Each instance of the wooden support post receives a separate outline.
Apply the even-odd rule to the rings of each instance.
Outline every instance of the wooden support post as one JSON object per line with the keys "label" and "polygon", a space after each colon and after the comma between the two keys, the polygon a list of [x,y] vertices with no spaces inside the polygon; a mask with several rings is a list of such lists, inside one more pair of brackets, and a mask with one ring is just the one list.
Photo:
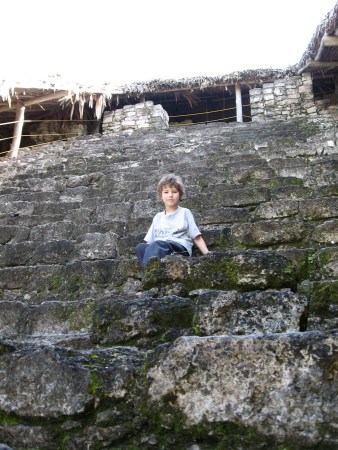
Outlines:
{"label": "wooden support post", "polygon": [[16,109],[16,122],[14,127],[14,131],[13,140],[11,145],[11,149],[9,154],[11,158],[17,158],[18,152],[20,146],[23,126],[24,122],[24,117],[25,107],[23,103],[17,102]]}
{"label": "wooden support post", "polygon": [[239,83],[236,83],[235,87],[236,101],[236,108],[237,122],[243,122],[242,102],[241,91],[241,87]]}

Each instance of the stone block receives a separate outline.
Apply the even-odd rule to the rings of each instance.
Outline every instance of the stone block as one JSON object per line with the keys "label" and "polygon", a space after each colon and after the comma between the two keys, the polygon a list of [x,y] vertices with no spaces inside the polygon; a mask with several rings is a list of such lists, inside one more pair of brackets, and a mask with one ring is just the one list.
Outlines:
{"label": "stone block", "polygon": [[301,94],[307,93],[312,95],[313,98],[313,93],[312,86],[310,85],[302,85],[304,86],[300,86],[298,90],[299,90],[299,93],[303,93]]}
{"label": "stone block", "polygon": [[274,333],[295,332],[300,331],[300,325],[304,319],[308,302],[306,297],[292,292],[288,290],[263,292],[257,291],[246,293],[242,293],[235,291],[202,291],[200,294],[197,289],[196,311],[194,317],[194,325],[202,336],[223,335],[248,335],[254,333]]}
{"label": "stone block", "polygon": [[258,103],[263,101],[263,95],[257,95],[250,97],[250,103]]}
{"label": "stone block", "polygon": [[74,242],[67,240],[55,240],[48,242],[43,242],[36,246],[36,247],[32,253],[31,260],[31,264],[64,264],[70,260],[74,255]]}
{"label": "stone block", "polygon": [[198,258],[185,258],[177,256],[169,256],[159,262],[155,261],[146,267],[142,281],[145,289],[149,289],[156,286],[161,288],[178,282],[186,292],[199,288],[228,290],[233,289],[240,291],[263,289],[279,289],[285,287],[295,287],[301,270],[301,264],[289,260],[283,256],[268,252],[260,251],[237,251],[221,252],[217,251],[211,255]]}
{"label": "stone block", "polygon": [[299,209],[301,217],[305,220],[317,220],[337,217],[338,205],[338,197],[329,197],[327,198],[320,198],[303,200],[299,202]]}
{"label": "stone block", "polygon": [[277,96],[281,96],[285,95],[285,89],[279,88],[275,88],[273,92],[274,95]]}
{"label": "stone block", "polygon": [[110,259],[114,259],[117,255],[117,247],[118,235],[113,232],[101,233],[97,232],[95,233],[87,233],[83,235],[78,238],[75,247],[75,251],[78,256],[78,260]]}
{"label": "stone block", "polygon": [[19,242],[27,241],[29,238],[30,232],[30,228],[28,227],[13,225],[0,225],[0,244],[14,243]]}
{"label": "stone block", "polygon": [[279,245],[283,244],[300,243],[305,237],[306,228],[302,222],[284,222],[282,223],[276,220],[269,220],[269,221],[239,224],[233,225],[231,231],[234,244],[240,247],[241,246],[247,248],[267,247],[278,244]]}
{"label": "stone block", "polygon": [[263,203],[256,208],[254,212],[255,217],[262,219],[274,219],[278,218],[294,216],[298,213],[298,201],[294,200],[287,199],[283,200],[277,200],[270,202]]}
{"label": "stone block", "polygon": [[316,242],[329,245],[334,245],[338,243],[338,219],[326,221],[325,222],[315,227],[313,232],[312,237]]}
{"label": "stone block", "polygon": [[263,86],[263,91],[267,89],[273,89],[274,87],[274,83],[264,83]]}
{"label": "stone block", "polygon": [[309,301],[308,324],[308,330],[316,330],[325,331],[336,330],[338,326],[338,298],[337,294],[338,290],[338,280],[309,281],[308,280],[299,285],[299,292],[307,296]]}
{"label": "stone block", "polygon": [[231,189],[226,185],[220,185],[214,185],[211,189],[207,188],[203,194],[200,198],[202,199],[205,197],[206,202],[208,202],[210,207],[211,203],[212,204],[217,207],[230,207],[247,206],[257,204],[266,201],[270,201],[270,193],[269,189],[262,188],[252,189],[247,188]]}
{"label": "stone block", "polygon": [[223,224],[229,224],[238,222],[242,222],[248,219],[250,214],[249,209],[243,208],[219,207],[221,208],[210,209],[206,209],[201,213],[195,215],[198,219],[198,223],[202,225],[222,223]]}
{"label": "stone block", "polygon": [[[205,424],[235,423],[245,425],[245,429],[264,430],[265,435],[284,442],[296,441],[307,447],[322,442],[321,425],[330,424],[326,429],[329,436],[334,437],[336,386],[333,380],[337,343],[337,339],[324,333],[308,333],[265,334],[258,338],[254,335],[240,336],[180,337],[173,345],[166,347],[156,360],[149,372],[150,385],[148,391],[150,399],[158,408],[160,424],[164,422],[168,415],[168,398],[173,399],[171,416],[184,415],[184,426],[201,426]],[[243,440],[233,448],[250,448],[252,444],[252,433],[243,446]],[[228,432],[224,429],[221,433],[222,437]],[[208,432],[204,429],[202,436]]]}
{"label": "stone block", "polygon": [[114,300],[102,302],[94,312],[93,317],[93,326],[91,334],[91,338],[94,343],[102,345],[123,345],[131,342],[140,349],[152,348],[154,345],[175,340],[180,336],[193,333],[192,325],[193,323],[194,305],[191,300],[175,296],[165,297],[160,299],[154,298],[141,298],[134,300]]}
{"label": "stone block", "polygon": [[136,121],[134,120],[132,120],[128,118],[125,119],[121,121],[121,125],[124,129],[125,128],[135,127],[136,123]]}
{"label": "stone block", "polygon": [[103,124],[107,124],[112,122],[113,118],[113,117],[112,113],[108,112],[110,113],[105,113],[103,119]]}
{"label": "stone block", "polygon": [[132,209],[132,205],[128,203],[108,203],[97,207],[97,213],[98,223],[111,222],[125,220],[129,220]]}
{"label": "stone block", "polygon": [[62,221],[64,222],[60,222],[50,223],[34,226],[31,231],[30,240],[36,242],[50,241],[57,240],[71,240],[73,236],[74,224],[71,222]]}
{"label": "stone block", "polygon": [[310,270],[309,270],[311,278],[315,280],[338,280],[338,246],[329,247],[320,249],[316,253],[311,255],[308,260],[310,266]]}
{"label": "stone block", "polygon": [[30,241],[21,242],[17,243],[2,245],[0,247],[0,267],[13,266],[25,265],[30,261],[32,253],[34,248],[34,244]]}
{"label": "stone block", "polygon": [[255,89],[251,89],[249,90],[250,96],[250,97],[261,96],[262,92],[262,89],[260,88],[253,88]]}

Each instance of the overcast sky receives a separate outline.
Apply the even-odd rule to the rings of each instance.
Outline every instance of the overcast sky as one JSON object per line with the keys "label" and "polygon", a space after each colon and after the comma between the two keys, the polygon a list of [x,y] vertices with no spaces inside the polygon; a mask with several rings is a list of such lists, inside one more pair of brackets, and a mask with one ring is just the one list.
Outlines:
{"label": "overcast sky", "polygon": [[0,81],[7,77],[16,78],[31,76],[42,79],[49,75],[59,74],[71,81],[87,83],[110,82],[121,84],[159,79],[175,79],[198,76],[213,76],[227,74],[239,70],[265,68],[282,69],[299,62],[318,25],[335,5],[337,0],[174,0],[167,1],[157,0],[60,0],[51,2],[47,0],[6,0],[0,2],[1,20],[0,30],[2,61],[0,71]]}

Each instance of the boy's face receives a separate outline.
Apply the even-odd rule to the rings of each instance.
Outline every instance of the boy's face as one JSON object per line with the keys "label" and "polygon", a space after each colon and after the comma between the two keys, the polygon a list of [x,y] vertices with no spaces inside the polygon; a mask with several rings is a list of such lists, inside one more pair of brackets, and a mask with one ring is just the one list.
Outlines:
{"label": "boy's face", "polygon": [[176,187],[170,185],[166,185],[162,187],[161,199],[165,206],[167,211],[174,211],[177,209],[179,201],[180,201],[180,194]]}

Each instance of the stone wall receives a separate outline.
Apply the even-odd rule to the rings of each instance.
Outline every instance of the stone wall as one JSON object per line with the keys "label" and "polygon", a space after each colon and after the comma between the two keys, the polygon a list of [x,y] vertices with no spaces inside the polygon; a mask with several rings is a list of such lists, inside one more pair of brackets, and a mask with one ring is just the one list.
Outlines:
{"label": "stone wall", "polygon": [[317,115],[318,111],[314,101],[311,74],[307,73],[298,76],[287,77],[283,79],[278,79],[270,83],[264,83],[262,87],[250,90],[251,115],[253,121],[257,121],[269,119],[287,119],[296,117]]}
{"label": "stone wall", "polygon": [[133,105],[127,105],[120,109],[113,111],[108,111],[104,113],[102,129],[103,129],[103,134],[109,135],[122,133],[129,134],[136,130],[169,129],[169,117],[167,113],[161,105],[156,105],[151,101],[144,102]]}
{"label": "stone wall", "polygon": [[[21,151],[19,159],[1,158],[0,169],[0,442],[14,449],[69,450],[125,449],[160,450],[263,449],[332,450],[337,448],[337,371],[338,213],[337,180],[338,128],[333,116],[319,116],[277,121],[202,125],[101,136],[91,135]],[[212,254],[203,256],[196,250],[191,258],[175,255],[150,263],[143,271],[142,281],[135,253],[136,244],[142,241],[155,213],[163,208],[155,193],[159,177],[170,170],[181,175],[187,188],[181,205],[191,209]]]}

